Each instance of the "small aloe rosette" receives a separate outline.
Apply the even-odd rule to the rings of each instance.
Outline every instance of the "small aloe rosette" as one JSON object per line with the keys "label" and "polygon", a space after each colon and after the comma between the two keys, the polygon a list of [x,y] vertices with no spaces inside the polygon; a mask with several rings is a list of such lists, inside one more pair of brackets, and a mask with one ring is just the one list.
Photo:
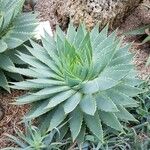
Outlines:
{"label": "small aloe rosette", "polygon": [[9,147],[3,148],[0,150],[60,150],[68,144],[68,141],[64,141],[57,135],[59,135],[59,131],[55,129],[51,131],[51,132],[44,135],[42,133],[40,129],[35,126],[32,125],[31,122],[25,122],[25,130],[24,132],[19,129],[20,128],[15,127],[14,129],[16,136],[8,134],[4,134],[5,136],[4,140],[12,142],[12,143],[16,145],[13,147]]}
{"label": "small aloe rosette", "polygon": [[73,140],[84,138],[85,132],[90,132],[103,142],[103,125],[106,125],[123,133],[123,127],[120,122],[136,121],[132,114],[127,111],[127,108],[132,107],[138,107],[137,102],[132,98],[142,91],[137,86],[142,82],[137,77],[132,62],[133,55],[128,50],[131,45],[121,46],[122,40],[116,37],[116,31],[108,35],[108,26],[106,26],[100,33],[98,25],[94,27],[91,32],[87,31],[84,25],[82,23],[76,30],[71,23],[65,35],[58,26],[53,38],[45,32],[45,37],[42,38],[42,45],[35,43],[37,42],[31,41],[32,48],[27,46],[27,50],[32,54],[28,55],[23,53],[19,53],[18,57],[29,65],[29,68],[14,68],[15,71],[31,78],[21,82],[13,83],[12,87],[18,89],[29,90],[29,93],[17,99],[15,103],[19,105],[28,104],[32,104],[31,109],[25,117],[29,119],[40,117],[42,121],[40,122],[45,122],[49,131],[57,127],[62,123],[67,122],[64,126],[66,127],[66,131],[70,132]]}
{"label": "small aloe rosette", "polygon": [[33,37],[36,32],[35,31],[36,28],[38,24],[38,20],[36,19],[37,15],[30,13],[22,13],[22,8],[25,0],[0,0],[0,88],[2,88],[10,92],[10,88],[8,86],[8,81],[9,79],[13,79],[17,81],[22,79],[22,78],[19,74],[15,74],[13,70],[11,68],[15,64],[19,64],[22,62],[15,56],[16,52],[15,48],[16,48],[25,42],[28,41],[29,38]]}

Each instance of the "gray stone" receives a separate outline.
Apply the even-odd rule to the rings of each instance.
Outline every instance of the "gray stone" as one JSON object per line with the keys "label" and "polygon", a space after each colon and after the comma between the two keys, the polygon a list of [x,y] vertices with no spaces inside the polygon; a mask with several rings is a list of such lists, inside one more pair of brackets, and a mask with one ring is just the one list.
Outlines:
{"label": "gray stone", "polygon": [[110,28],[114,28],[118,27],[127,15],[136,7],[137,7],[142,0],[51,0],[53,4],[51,8],[51,11],[54,16],[56,24],[59,24],[64,29],[66,28],[70,20],[71,21],[75,24],[74,25],[78,26],[81,21],[84,21],[89,29],[91,29],[96,23],[100,23],[100,28],[104,27],[109,21]]}

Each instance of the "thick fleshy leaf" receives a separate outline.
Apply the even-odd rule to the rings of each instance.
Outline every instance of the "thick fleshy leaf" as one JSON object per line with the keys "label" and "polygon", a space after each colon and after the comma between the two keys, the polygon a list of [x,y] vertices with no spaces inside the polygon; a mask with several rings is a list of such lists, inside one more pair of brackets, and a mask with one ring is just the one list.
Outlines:
{"label": "thick fleshy leaf", "polygon": [[3,72],[0,70],[0,87],[2,87],[3,88],[9,92],[10,92],[10,91],[7,80]]}
{"label": "thick fleshy leaf", "polygon": [[62,61],[63,59],[65,50],[64,43],[60,37],[58,35],[56,38],[57,43],[56,41],[56,45],[57,49],[58,57],[61,57]]}
{"label": "thick fleshy leaf", "polygon": [[95,54],[104,49],[105,47],[106,49],[106,45],[112,45],[112,43],[115,43],[116,36],[116,32],[118,31],[113,31],[115,32],[112,32],[109,36],[102,40],[102,43],[101,41],[98,45],[97,44],[95,49],[94,47],[94,52],[93,50],[94,54]]}
{"label": "thick fleshy leaf", "polygon": [[75,38],[76,37],[71,35],[76,35],[76,32],[74,26],[73,28],[73,23],[70,23],[67,31],[67,38],[70,43],[73,43]]}
{"label": "thick fleshy leaf", "polygon": [[109,126],[114,129],[119,131],[123,131],[122,125],[120,123],[117,118],[114,114],[109,112],[99,111],[99,115],[102,121],[108,126]]}
{"label": "thick fleshy leaf", "polygon": [[116,81],[118,81],[125,77],[128,73],[133,67],[132,65],[115,65],[117,66],[109,67],[105,68],[101,73],[99,78],[104,78],[105,76],[106,80],[108,77],[108,79],[112,79]]}
{"label": "thick fleshy leaf", "polygon": [[50,69],[54,71],[56,73],[61,75],[61,74],[55,63],[51,60],[50,56],[46,53],[45,53],[43,48],[38,46],[38,47],[37,49],[36,46],[38,45],[36,44],[32,41],[32,46],[33,44],[34,48],[36,48],[37,52],[36,54],[34,51],[34,49],[26,46],[26,47],[30,52],[30,53],[38,59],[43,63],[47,65],[49,68],[50,66]]}
{"label": "thick fleshy leaf", "polygon": [[95,93],[99,91],[103,91],[113,87],[114,85],[115,87],[118,83],[118,82],[110,78],[102,77],[98,78],[97,78],[91,81],[89,81],[83,84],[82,87],[82,92],[86,94],[91,93]]}
{"label": "thick fleshy leaf", "polygon": [[85,94],[80,102],[80,106],[83,112],[89,115],[95,116],[94,115],[96,111],[96,101],[94,96],[90,94],[86,94],[86,96]]}
{"label": "thick fleshy leaf", "polygon": [[116,41],[112,44],[111,44],[106,47],[102,48],[98,51],[96,52],[98,53],[93,53],[93,59],[94,57],[93,62],[94,60],[93,65],[95,70],[94,71],[95,76],[101,75],[100,74],[100,72],[103,71],[106,66],[108,66],[108,65],[111,61],[112,60],[115,53],[117,49],[120,44],[120,41],[116,40],[118,41]]}
{"label": "thick fleshy leaf", "polygon": [[11,61],[9,57],[4,54],[0,54],[0,68],[1,68],[7,71],[12,72],[13,72],[12,68],[10,67],[14,66],[13,62]]}
{"label": "thick fleshy leaf", "polygon": [[96,26],[95,27],[92,31],[91,33],[91,37],[92,41],[94,38],[93,44],[93,48],[95,51],[95,47],[96,48],[99,43],[100,45],[100,40],[101,42],[107,38],[108,30],[108,25],[105,27],[103,29],[99,34],[97,34],[99,31],[99,25],[98,25]]}
{"label": "thick fleshy leaf", "polygon": [[53,97],[54,98],[49,99],[49,103],[46,108],[51,108],[56,106],[64,101],[72,96],[75,92],[76,91],[71,90],[67,90],[69,91],[62,92]]}
{"label": "thick fleshy leaf", "polygon": [[43,135],[44,134],[47,132],[47,131],[50,125],[50,120],[51,122],[50,118],[52,118],[54,111],[55,110],[52,110],[50,111],[45,114],[40,116],[38,120],[40,123],[38,126],[38,127]]}
{"label": "thick fleshy leaf", "polygon": [[132,97],[137,95],[138,94],[142,93],[142,90],[136,87],[129,85],[125,83],[121,83],[119,84],[115,87],[113,89],[120,92],[125,94],[129,96],[133,96]]}
{"label": "thick fleshy leaf", "polygon": [[48,53],[52,60],[55,61],[56,64],[59,68],[60,70],[62,67],[62,65],[57,54],[56,53],[56,47],[53,46],[52,48],[52,46],[49,41],[48,41],[44,38],[42,38],[42,43],[45,49]]}
{"label": "thick fleshy leaf", "polygon": [[26,69],[22,68],[11,67],[13,70],[14,71],[17,73],[20,73],[22,75],[32,77],[44,77],[42,76],[39,74],[38,74],[34,71],[30,69]]}
{"label": "thick fleshy leaf", "polygon": [[[41,89],[46,88],[52,86],[52,85],[47,84],[33,83],[29,81],[24,81],[20,82],[15,82],[11,83],[14,85],[8,86],[15,89],[29,90],[30,88],[30,90],[37,89]],[[54,85],[56,85],[55,83]]]}
{"label": "thick fleshy leaf", "polygon": [[119,49],[118,50],[114,55],[113,59],[124,56],[131,54],[129,51],[130,47],[131,49],[131,44],[129,44],[125,45],[124,47],[122,47]]}
{"label": "thick fleshy leaf", "polygon": [[[54,38],[48,33],[44,30],[44,39],[48,42],[49,42],[50,47],[49,45],[49,47],[54,50],[56,50],[56,46],[55,43],[56,45]],[[43,38],[42,39],[43,41]]]}
{"label": "thick fleshy leaf", "polygon": [[[90,33],[88,31],[87,33],[84,37],[84,38],[80,43],[78,49],[82,51],[83,51],[84,48],[86,48],[87,45],[90,49],[92,49],[90,39]],[[84,54],[83,52],[81,53]],[[89,46],[89,44],[90,44],[90,45]]]}
{"label": "thick fleshy leaf", "polygon": [[56,28],[56,33],[61,39],[63,42],[65,39],[65,35],[61,28],[57,25]]}
{"label": "thick fleshy leaf", "polygon": [[97,94],[95,98],[96,98],[96,102],[97,106],[98,109],[106,112],[117,112],[118,110],[116,106],[110,98],[106,95],[104,95],[100,93],[101,94]]}
{"label": "thick fleshy leaf", "polygon": [[0,40],[0,46],[1,44],[0,53],[4,52],[7,48],[8,48],[6,43],[2,40]]}
{"label": "thick fleshy leaf", "polygon": [[69,87],[67,86],[51,86],[53,87],[46,88],[39,91],[35,93],[31,93],[34,95],[40,95],[38,96],[43,95],[48,95],[58,93],[60,92],[69,90]]}
{"label": "thick fleshy leaf", "polygon": [[63,126],[60,125],[58,138],[59,140],[63,140],[65,136],[68,132],[68,126],[64,124],[61,125]]}
{"label": "thick fleshy leaf", "polygon": [[65,85],[64,82],[55,80],[47,79],[34,79],[25,81],[19,82],[14,82],[12,83],[13,85],[9,87],[13,88],[25,90],[26,89],[33,89],[31,90],[36,89],[40,89],[47,88],[52,86],[56,86],[56,85],[58,86],[63,85],[61,86]]}
{"label": "thick fleshy leaf", "polygon": [[107,95],[116,105],[120,105],[126,107],[137,107],[138,105],[137,101],[134,100],[130,97],[125,94],[122,93],[118,91],[116,91],[112,89],[111,89],[107,91],[106,90]]}
{"label": "thick fleshy leaf", "polygon": [[79,134],[76,140],[78,145],[79,145],[79,147],[82,145],[85,139],[86,131],[86,125],[83,123]]}
{"label": "thick fleshy leaf", "polygon": [[57,86],[61,85],[63,86],[64,84],[65,86],[65,82],[57,80],[51,79],[41,78],[36,79],[26,80],[34,84],[44,84],[42,85],[46,84],[48,86],[59,85]]}
{"label": "thick fleshy leaf", "polygon": [[[32,20],[28,21],[25,22],[24,21],[22,18],[22,15],[19,15],[15,18],[13,18],[13,17],[8,20],[7,19],[7,23],[8,21],[10,22],[6,25],[9,26],[7,25],[10,24],[13,19],[14,21],[12,23],[14,27],[15,28],[10,28],[11,30],[6,33],[4,37],[1,38],[5,41],[5,42],[10,50],[11,49],[12,49],[17,47],[22,44],[35,34],[34,31],[38,24],[36,19],[35,18],[37,17],[32,14],[28,15],[30,14],[26,14],[25,13],[26,17],[30,17],[31,16],[32,18]],[[4,19],[3,29],[6,28],[6,26],[5,24],[6,20]],[[13,15],[13,11],[12,13],[11,11],[9,16],[12,16]],[[23,23],[24,22],[24,23],[24,25],[21,25],[21,23]],[[7,17],[6,17],[4,18],[9,18]]]}
{"label": "thick fleshy leaf", "polygon": [[66,117],[62,106],[61,104],[54,113],[52,117],[48,131],[50,131],[58,126],[65,118]]}
{"label": "thick fleshy leaf", "polygon": [[84,38],[85,33],[84,32],[83,26],[81,23],[77,30],[77,33],[76,33],[73,45],[78,49],[80,44]]}
{"label": "thick fleshy leaf", "polygon": [[134,117],[134,116],[127,111],[124,107],[120,106],[118,106],[118,110],[120,110],[114,114],[121,120],[124,121],[134,121],[138,122]]}
{"label": "thick fleshy leaf", "polygon": [[21,60],[33,67],[35,67],[41,69],[45,69],[45,70],[49,69],[45,64],[41,62],[36,58],[32,56],[22,53],[18,52],[20,54],[18,55],[17,55]]}
{"label": "thick fleshy leaf", "polygon": [[99,34],[99,25],[98,22],[92,30],[91,30],[90,34],[90,38],[91,40],[93,44],[95,40]]}
{"label": "thick fleshy leaf", "polygon": [[123,80],[122,78],[122,82],[132,86],[137,86],[143,83],[144,81],[136,77],[130,77],[126,76]]}
{"label": "thick fleshy leaf", "polygon": [[94,116],[89,115],[85,114],[84,117],[86,123],[91,132],[101,141],[103,142],[103,132],[100,117],[99,119],[99,115],[97,111]]}
{"label": "thick fleshy leaf", "polygon": [[47,105],[49,101],[50,100],[46,100],[38,102],[32,104],[32,106],[30,110],[26,115],[25,118],[31,119],[34,118],[38,117],[44,114],[50,110],[51,109],[45,109],[45,108]]}
{"label": "thick fleshy leaf", "polygon": [[51,70],[49,69],[44,68],[46,69],[40,69],[40,70],[36,68],[32,68],[31,66],[30,70],[36,72],[36,75],[37,73],[40,77],[38,78],[43,78],[41,77],[47,78],[56,79],[54,80],[62,81],[65,80],[61,77],[63,76],[58,75]]}
{"label": "thick fleshy leaf", "polygon": [[130,64],[131,60],[132,60],[134,55],[132,54],[126,54],[128,55],[121,56],[116,58],[111,61],[110,66],[115,66],[121,64]]}
{"label": "thick fleshy leaf", "polygon": [[20,104],[26,104],[38,101],[45,99],[50,97],[50,95],[39,95],[41,96],[37,95],[33,95],[32,94],[28,95],[22,96],[17,99],[16,104],[22,105]]}
{"label": "thick fleshy leaf", "polygon": [[82,124],[83,118],[83,114],[80,109],[79,107],[75,107],[77,108],[72,112],[71,113],[69,116],[70,118],[69,125],[70,123],[70,128],[73,140],[74,141],[76,139],[80,132]]}
{"label": "thick fleshy leaf", "polygon": [[77,106],[81,100],[82,95],[80,94],[82,93],[77,92],[77,93],[73,95],[68,99],[67,100],[64,104],[63,108],[64,107],[65,114],[66,113],[67,114],[73,111]]}

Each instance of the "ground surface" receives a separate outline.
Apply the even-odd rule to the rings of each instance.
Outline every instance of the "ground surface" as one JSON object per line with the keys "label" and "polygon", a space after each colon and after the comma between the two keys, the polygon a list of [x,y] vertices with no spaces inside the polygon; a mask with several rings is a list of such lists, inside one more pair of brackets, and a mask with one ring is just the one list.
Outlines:
{"label": "ground surface", "polygon": [[[150,1],[148,0],[144,0],[146,1],[137,8],[133,12],[130,16],[126,18],[125,22],[121,25],[120,29],[122,32],[126,32],[132,29],[143,26],[147,24],[150,24]],[[137,68],[140,78],[145,79],[150,75],[150,67],[145,67],[145,64],[147,60],[150,55],[150,43],[147,43],[141,46],[133,46],[131,50],[135,55],[135,57],[134,62]],[[142,41],[141,37],[137,36],[138,37],[133,37],[127,36],[124,41],[131,42],[135,41],[136,43],[140,43]]]}
{"label": "ground surface", "polygon": [[[4,133],[8,133],[13,134],[14,132],[13,127],[14,129],[14,124],[15,124],[20,127],[19,123],[22,117],[27,111],[29,107],[29,106],[20,107],[8,104],[14,101],[16,97],[21,95],[25,92],[19,91],[14,91],[10,94],[6,92],[1,91],[0,96],[0,100],[5,110],[5,115],[4,119],[0,122],[0,148],[10,145],[11,144],[5,141],[7,140],[2,141],[3,137],[4,137]],[[148,1],[144,3],[145,4],[141,6],[136,9],[125,21],[121,26],[120,28],[120,32],[123,32],[145,24],[150,24],[150,10],[147,6],[148,2],[150,6],[150,4],[149,0]],[[150,44],[146,44],[142,46],[133,46],[131,50],[135,55],[135,57],[134,62],[137,68],[140,78],[146,79],[150,73],[150,67],[145,67],[145,64],[147,59],[150,54]],[[51,17],[50,8],[52,4],[49,0],[39,0],[39,1],[36,7],[36,10],[40,11],[40,16],[41,20],[45,20],[45,21],[49,20],[52,26],[52,29],[54,29],[53,25],[55,21],[55,19]],[[129,41],[137,40],[135,41],[140,43],[140,39],[136,37],[137,38],[126,37],[124,42]]]}
{"label": "ground surface", "polygon": [[9,104],[12,103],[16,97],[17,97],[21,95],[26,92],[20,91],[15,91],[15,90],[10,94],[4,91],[1,91],[0,96],[0,100],[5,111],[5,115],[3,119],[0,122],[0,148],[8,146],[12,146],[10,145],[12,144],[3,139],[4,137],[4,133],[6,133],[13,134],[14,132],[14,125],[21,127],[22,127],[20,123],[21,119],[27,110],[28,110],[29,106],[18,107],[18,106],[13,105]]}

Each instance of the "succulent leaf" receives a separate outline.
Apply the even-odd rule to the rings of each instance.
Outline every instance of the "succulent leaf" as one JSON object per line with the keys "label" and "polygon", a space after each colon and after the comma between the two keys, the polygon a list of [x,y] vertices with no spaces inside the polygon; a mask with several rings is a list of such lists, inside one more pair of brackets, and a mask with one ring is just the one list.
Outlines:
{"label": "succulent leaf", "polygon": [[79,107],[76,107],[74,111],[71,113],[70,112],[70,116],[68,117],[70,117],[70,121],[69,121],[71,133],[73,140],[74,141],[77,137],[81,130],[83,119],[83,114],[80,109]]}

